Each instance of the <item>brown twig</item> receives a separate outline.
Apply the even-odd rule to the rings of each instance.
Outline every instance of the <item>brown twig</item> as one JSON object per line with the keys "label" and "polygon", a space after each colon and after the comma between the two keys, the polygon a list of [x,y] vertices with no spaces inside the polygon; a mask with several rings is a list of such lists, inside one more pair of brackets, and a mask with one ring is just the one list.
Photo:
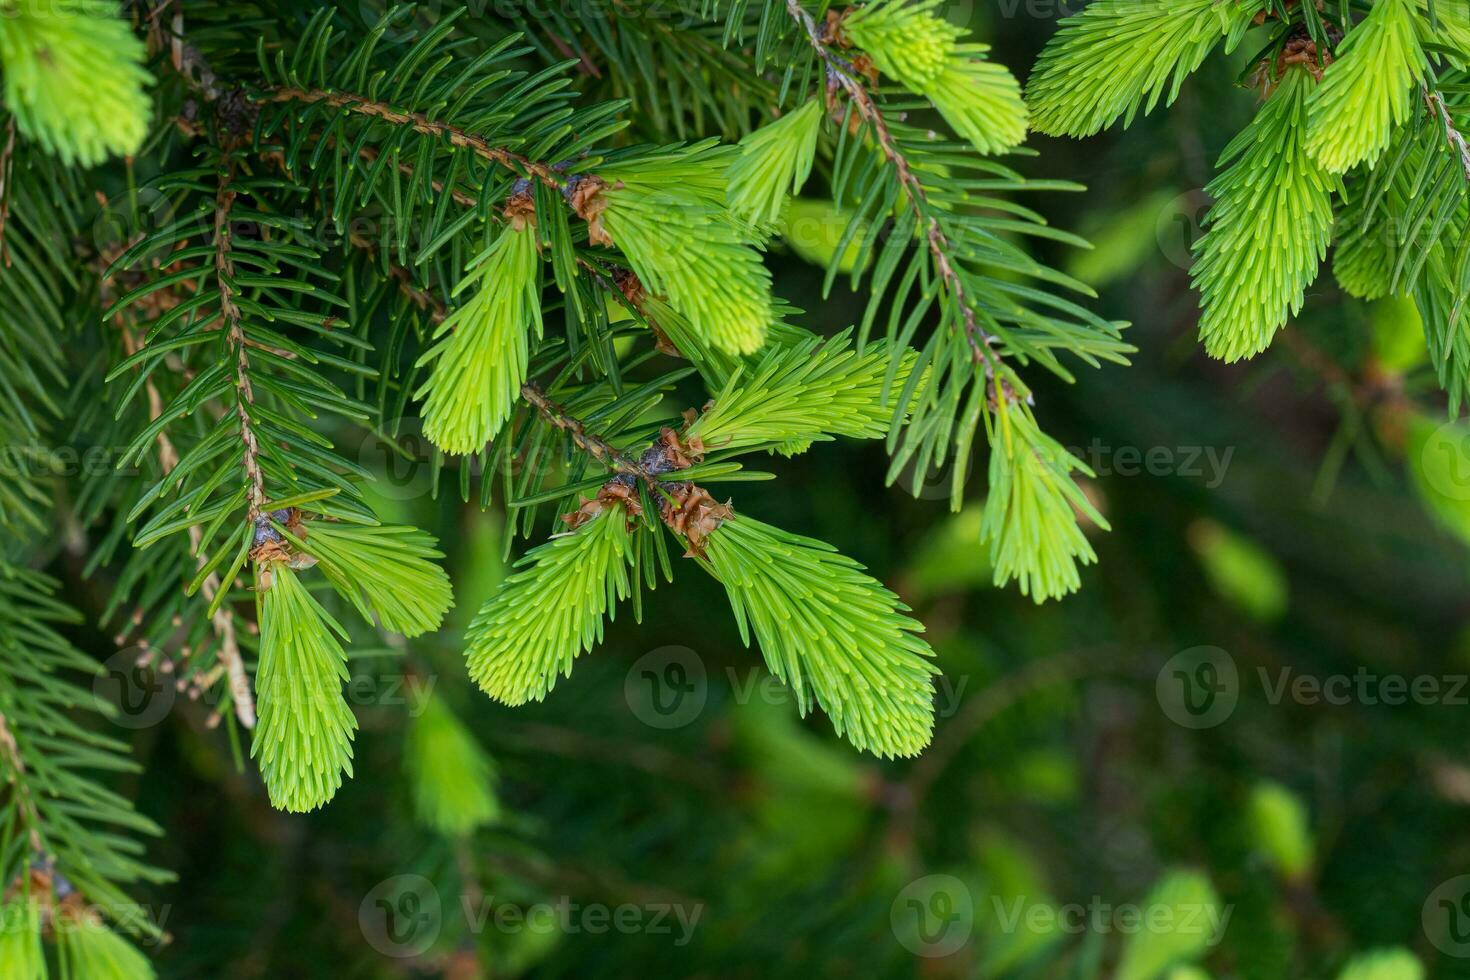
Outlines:
{"label": "brown twig", "polygon": [[[211,626],[220,643],[216,658],[227,676],[236,717],[245,728],[254,729],[257,720],[251,685],[245,668],[232,613],[222,603],[211,618]],[[179,454],[164,430],[157,436],[159,464],[165,476],[179,464]],[[144,383],[149,405],[150,421],[158,420],[164,408],[161,396],[151,379]],[[188,528],[191,554],[195,555],[198,567],[203,568],[209,557],[201,551],[202,527],[195,525]],[[212,604],[221,584],[218,573],[212,571],[201,584],[200,590],[205,599]],[[130,356],[140,346],[131,331],[123,327],[124,346]],[[218,720],[218,712],[211,714],[211,726]]]}
{"label": "brown twig", "polygon": [[[454,202],[468,208],[474,208],[478,206],[478,198],[458,188],[454,188],[449,191]],[[370,165],[376,162],[379,157],[379,152],[376,147],[368,146],[362,146],[358,151],[360,156]],[[396,165],[399,172],[411,178],[415,171],[411,164],[400,161]],[[446,188],[442,181],[430,180],[430,188],[437,193],[444,193]],[[492,211],[491,218],[495,217]]]}
{"label": "brown twig", "polygon": [[634,476],[651,486],[656,480],[654,474],[637,461],[625,455],[600,436],[588,432],[583,423],[549,398],[536,382],[526,382],[521,387],[521,394],[541,415],[552,426],[568,433],[576,446],[615,472]]}
{"label": "brown twig", "polygon": [[214,231],[214,262],[216,283],[219,290],[221,315],[227,332],[227,340],[235,359],[236,413],[240,423],[240,434],[244,447],[242,462],[249,481],[248,520],[252,526],[258,522],[266,503],[264,475],[259,462],[259,444],[249,412],[254,399],[249,373],[248,346],[244,333],[242,313],[233,300],[235,271],[231,251],[230,217],[237,196],[233,186],[233,158],[227,156],[216,193]]}
{"label": "brown twig", "polygon": [[861,119],[870,127],[880,151],[893,168],[935,263],[936,270],[953,296],[961,312],[965,336],[970,346],[973,362],[984,365],[987,375],[992,375],[999,356],[993,348],[994,340],[979,324],[950,258],[948,241],[937,217],[927,213],[927,194],[893,137],[884,116],[861,79],[861,72],[852,61],[831,49],[828,32],[818,28],[812,17],[801,5],[800,0],[786,0],[787,12],[804,30],[811,46],[825,65],[830,93],[834,86],[844,92]]}
{"label": "brown twig", "polygon": [[[220,644],[217,659],[228,679],[236,717],[247,730],[255,727],[256,713],[251,686],[245,669],[232,613],[222,605],[211,618],[211,626]],[[157,438],[157,455],[162,473],[167,476],[178,464],[180,457],[165,428],[159,432]],[[125,354],[131,356],[143,347],[142,342],[126,320],[125,313],[120,311],[114,319],[121,332]],[[151,377],[143,383],[151,422],[162,416],[165,406],[160,392]],[[204,567],[208,556],[201,552],[202,528],[196,525],[189,528],[190,551],[196,558],[198,567]],[[221,584],[219,574],[211,572],[201,584],[200,589],[206,600],[212,602]],[[156,304],[171,305],[172,290],[163,290],[150,297]],[[102,278],[101,287],[104,304],[110,301],[112,291],[110,279]],[[211,725],[219,719],[216,713],[211,715]],[[107,263],[109,256],[103,255],[103,262]]]}
{"label": "brown twig", "polygon": [[470,150],[479,156],[516,172],[519,176],[536,179],[548,187],[561,188],[567,181],[550,166],[501,147],[494,146],[482,137],[446,123],[430,119],[422,113],[400,111],[386,104],[351,93],[289,87],[265,89],[264,100],[274,102],[300,102],[308,104],[326,104],[363,115],[410,127],[420,133],[444,138],[452,145]]}
{"label": "brown twig", "polygon": [[9,216],[12,191],[13,157],[16,137],[15,119],[13,115],[6,120],[4,143],[0,148],[0,263],[9,268],[12,263],[5,232]]}
{"label": "brown twig", "polygon": [[13,794],[21,811],[25,814],[29,822],[28,833],[32,849],[38,853],[46,853],[39,829],[41,823],[39,813],[29,785],[24,779],[27,770],[16,740],[8,725],[5,715],[0,712],[0,757],[8,763],[11,773],[5,781],[11,785]]}
{"label": "brown twig", "polygon": [[1437,91],[1432,92],[1425,88],[1422,93],[1428,107],[1441,121],[1444,128],[1447,142],[1459,156],[1465,179],[1470,183],[1470,146],[1455,124],[1448,106],[1445,102],[1441,93]]}

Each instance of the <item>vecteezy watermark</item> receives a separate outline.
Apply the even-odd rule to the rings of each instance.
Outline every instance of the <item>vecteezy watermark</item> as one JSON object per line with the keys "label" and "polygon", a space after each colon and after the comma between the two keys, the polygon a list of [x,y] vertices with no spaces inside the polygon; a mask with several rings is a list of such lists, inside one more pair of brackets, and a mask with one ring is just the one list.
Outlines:
{"label": "vecteezy watermark", "polygon": [[359,908],[359,926],[369,945],[387,957],[404,958],[421,956],[433,946],[449,922],[448,915],[462,916],[463,928],[474,936],[489,930],[507,934],[526,932],[541,935],[555,933],[600,935],[610,933],[666,936],[679,948],[690,943],[704,911],[703,903],[664,902],[608,904],[577,902],[569,894],[538,902],[507,901],[492,895],[462,894],[456,907],[444,901],[431,881],[420,874],[399,874],[382,881],[366,894]]}
{"label": "vecteezy watermark", "polygon": [[[123,647],[107,659],[93,682],[94,694],[101,700],[118,707],[111,720],[120,727],[136,730],[149,728],[162,722],[177,703],[180,691],[189,685],[174,663],[160,656],[157,650],[140,643]],[[343,697],[352,707],[403,707],[410,718],[418,718],[426,708],[438,680],[434,674],[360,673],[354,675],[339,689],[329,687],[320,693],[323,698]],[[191,686],[189,701],[219,711],[227,686],[217,683]],[[299,709],[307,695],[300,691],[282,695],[290,698],[290,711]]]}
{"label": "vecteezy watermark", "polygon": [[412,957],[424,954],[437,939],[443,927],[443,905],[437,890],[428,878],[415,874],[401,874],[383,880],[365,895],[359,907],[359,925],[365,939],[376,950],[387,957]]}
{"label": "vecteezy watermark", "polygon": [[[470,19],[481,20],[488,18],[550,24],[560,22],[581,23],[643,20],[664,22],[674,29],[694,27],[700,22],[696,15],[672,0],[466,0],[427,0],[412,6],[410,16],[398,16],[382,30],[382,38],[389,43],[408,43],[415,40],[451,12],[468,11]],[[384,14],[396,6],[390,0],[356,0],[358,17],[368,27],[378,26]]]}
{"label": "vecteezy watermark", "polygon": [[1470,675],[1462,674],[1428,675],[1378,674],[1360,666],[1351,674],[1317,675],[1297,672],[1287,665],[1272,672],[1263,667],[1257,667],[1257,674],[1268,702],[1274,706],[1287,700],[1304,705],[1330,705],[1399,706],[1407,704],[1464,706],[1470,703],[1470,695],[1467,691]]}
{"label": "vecteezy watermark", "polygon": [[1038,20],[1056,20],[1070,16],[1080,11],[1084,5],[1083,0],[998,0],[997,8],[1001,16],[1006,19],[1013,19],[1022,14],[1028,18]]}
{"label": "vecteezy watermark", "polygon": [[376,431],[368,433],[359,447],[357,462],[375,476],[370,489],[377,495],[394,500],[410,500],[427,496],[433,490],[432,467],[434,447],[423,434],[421,421],[413,417],[395,421],[391,426],[392,437]]}
{"label": "vecteezy watermark", "polygon": [[477,934],[489,928],[502,933],[522,932],[602,935],[610,932],[668,936],[675,947],[683,947],[691,941],[704,909],[703,903],[623,903],[611,906],[600,903],[579,903],[564,895],[554,900],[527,904],[498,901],[491,895],[474,902],[466,896],[461,903],[470,931]]}
{"label": "vecteezy watermark", "polygon": [[703,661],[692,649],[681,646],[665,646],[649,652],[638,659],[628,671],[624,684],[625,700],[634,716],[650,727],[664,730],[681,728],[693,722],[703,711],[708,697],[707,675]]}
{"label": "vecteezy watermark", "polygon": [[1058,904],[1031,900],[1024,896],[1005,898],[992,894],[990,904],[996,926],[1004,933],[1027,932],[1044,935],[1059,933],[1074,935],[1089,933],[1147,934],[1189,936],[1206,935],[1212,945],[1222,938],[1234,910],[1231,904],[1154,902],[1146,903],[1113,903],[1094,895],[1088,901]]}
{"label": "vecteezy watermark", "polygon": [[990,895],[978,906],[965,882],[948,874],[932,874],[911,882],[898,893],[890,908],[890,927],[901,945],[916,955],[935,958],[951,955],[963,947],[977,927],[986,934],[1078,935],[1088,933],[1147,934],[1206,937],[1208,945],[1217,944],[1223,937],[1234,911],[1233,905],[1213,902],[1171,902],[1113,903],[1096,894],[1085,901],[1059,903],[1022,896]]}
{"label": "vecteezy watermark", "polygon": [[1420,470],[1430,490],[1450,501],[1459,502],[1470,501],[1470,426],[1460,421],[1450,421],[1441,425],[1428,435],[1420,451]]}
{"label": "vecteezy watermark", "polygon": [[[436,469],[442,464],[446,468],[438,474],[440,480],[452,483],[461,477],[455,468],[468,468],[473,480],[500,479],[499,462],[492,457],[491,465],[496,467],[494,474],[485,472],[481,455],[477,452],[445,460],[424,433],[422,421],[412,416],[384,421],[379,431],[366,432],[356,454],[357,463],[374,475],[370,488],[375,495],[395,500],[412,500],[430,495],[434,491]],[[507,463],[511,477],[529,474],[544,482],[549,478],[565,478],[568,472],[565,454],[550,446],[539,445],[515,454]]]}
{"label": "vecteezy watermark", "polygon": [[[667,730],[681,728],[693,723],[702,713],[709,700],[709,674],[701,657],[691,648],[680,646],[665,646],[643,655],[630,668],[624,680],[624,699],[635,717],[650,727]],[[743,669],[728,666],[722,671],[737,705],[755,702],[772,705],[796,704],[797,698],[791,688],[769,672],[754,666]],[[958,709],[969,682],[968,675],[940,675],[935,686],[936,715],[940,718],[950,718]]]}
{"label": "vecteezy watermark", "polygon": [[46,922],[49,929],[75,932],[96,931],[118,931],[134,935],[132,941],[144,947],[162,944],[164,930],[172,911],[172,904],[156,906],[138,903],[102,903],[81,901],[81,896],[68,885],[64,889],[59,878],[55,896],[23,898],[17,896],[0,905],[0,937],[16,931],[29,932],[37,918]]}
{"label": "vecteezy watermark", "polygon": [[134,476],[141,471],[136,465],[119,467],[125,448],[121,446],[29,443],[12,443],[0,447],[0,479],[10,480],[55,477],[91,477],[115,473]]}
{"label": "vecteezy watermark", "polygon": [[1155,225],[1156,242],[1167,261],[1181,269],[1189,269],[1193,263],[1195,245],[1203,235],[1205,220],[1211,205],[1210,198],[1201,190],[1191,190],[1177,195],[1165,204],[1158,213]]}
{"label": "vecteezy watermark", "polygon": [[1447,955],[1461,958],[1470,957],[1470,874],[1456,876],[1443,882],[1432,891],[1424,902],[1421,913],[1421,922],[1427,938],[1439,950]]}
{"label": "vecteezy watermark", "polygon": [[155,726],[166,717],[175,703],[177,688],[173,678],[154,667],[152,653],[140,643],[120,648],[103,662],[103,670],[96,675],[93,684],[94,693],[101,702],[114,704],[118,710],[113,716],[114,723],[124,728],[139,730]]}
{"label": "vecteezy watermark", "polygon": [[1240,693],[1239,675],[1233,658],[1223,649],[1210,646],[1197,646],[1180,652],[1169,659],[1160,670],[1156,679],[1156,696],[1162,710],[1169,719],[1186,728],[1199,729],[1213,727],[1227,720],[1235,709]]}
{"label": "vecteezy watermark", "polygon": [[1145,474],[1156,477],[1173,476],[1203,480],[1205,488],[1214,489],[1222,484],[1236,447],[1192,446],[1158,446],[1142,447],[1131,445],[1110,446],[1095,437],[1085,448],[1072,447],[1067,450],[1087,465],[1099,477],[1112,476],[1131,477]]}
{"label": "vecteezy watermark", "polygon": [[945,874],[933,874],[912,881],[897,894],[890,907],[890,926],[895,937],[904,948],[921,957],[936,958],[948,956],[958,951],[968,942],[974,926],[974,901],[969,889],[959,878]]}
{"label": "vecteezy watermark", "polygon": [[[1288,666],[1272,668],[1257,666],[1250,676],[1254,678],[1266,703],[1275,707],[1286,702],[1307,706],[1368,706],[1439,705],[1463,707],[1470,703],[1470,674],[1418,674],[1378,673],[1362,665],[1349,673],[1313,674]],[[1231,654],[1217,647],[1195,647],[1175,655],[1162,668],[1156,677],[1156,696],[1165,715],[1181,726],[1197,729],[1213,727],[1227,721],[1242,695],[1242,677]]]}

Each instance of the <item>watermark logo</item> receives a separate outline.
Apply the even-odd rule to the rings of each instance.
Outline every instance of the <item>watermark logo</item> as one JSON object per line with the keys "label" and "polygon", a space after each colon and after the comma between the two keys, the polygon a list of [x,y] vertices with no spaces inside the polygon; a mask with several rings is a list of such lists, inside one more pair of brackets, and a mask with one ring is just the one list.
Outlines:
{"label": "watermark logo", "polygon": [[1452,421],[1439,426],[1426,439],[1421,450],[1421,472],[1432,490],[1448,500],[1455,501],[1470,501],[1470,427],[1458,422]]}
{"label": "watermark logo", "polygon": [[954,494],[957,467],[963,467],[958,476],[960,490],[969,485],[973,467],[974,454],[967,454],[962,460],[950,459],[941,467],[923,469],[916,484],[915,476],[919,463],[911,460],[891,483],[900,488],[918,500],[935,501],[949,501]]}
{"label": "watermark logo", "polygon": [[1423,905],[1421,919],[1425,934],[1436,948],[1447,955],[1457,957],[1470,957],[1470,873],[1452,878],[1442,883],[1431,892]]}
{"label": "watermark logo", "polygon": [[673,946],[682,947],[691,942],[704,909],[703,903],[624,903],[614,906],[598,903],[581,904],[573,901],[570,895],[561,895],[554,900],[528,904],[498,901],[492,895],[476,901],[467,896],[460,897],[467,930],[476,936],[488,929],[507,934],[526,932],[541,935],[560,933],[565,935],[642,934],[668,937]]}
{"label": "watermark logo", "polygon": [[1217,726],[1227,720],[1235,709],[1240,693],[1239,675],[1233,658],[1223,649],[1210,646],[1198,646],[1179,652],[1166,662],[1156,678],[1156,696],[1163,711],[1169,719],[1186,728],[1201,729]]}
{"label": "watermark logo", "polygon": [[[624,679],[624,698],[633,716],[653,728],[666,730],[682,728],[692,723],[701,715],[709,700],[710,675],[702,659],[692,648],[678,646],[665,646],[649,652],[633,663]],[[743,706],[753,702],[773,706],[797,705],[797,694],[778,677],[758,665],[742,669],[726,665],[722,673],[734,704]],[[938,718],[951,718],[961,705],[971,677],[963,675],[939,675],[933,690],[935,712]]]}
{"label": "watermark logo", "polygon": [[119,650],[103,662],[103,671],[94,678],[93,689],[98,699],[118,707],[112,722],[124,728],[140,730],[159,724],[169,713],[175,702],[177,690],[172,678],[146,664],[148,650],[140,644],[134,644]]}
{"label": "watermark logo", "polygon": [[390,437],[382,432],[368,432],[359,449],[357,463],[376,476],[371,486],[374,493],[389,500],[404,501],[424,497],[432,491],[432,468],[430,463],[435,448],[423,434],[421,422],[416,417],[397,420],[390,431],[394,434]]}
{"label": "watermark logo", "polygon": [[996,929],[1005,934],[1028,933],[1039,935],[1081,935],[1085,933],[1135,935],[1205,936],[1208,945],[1214,946],[1222,939],[1235,910],[1233,905],[1214,902],[1155,902],[1114,904],[1095,894],[1085,902],[1071,902],[1058,905],[1021,896],[1009,898],[991,895],[990,903]]}
{"label": "watermark logo", "polygon": [[1067,451],[1083,462],[1099,477],[1131,477],[1145,475],[1156,477],[1174,476],[1199,481],[1208,489],[1215,489],[1223,484],[1236,447],[1194,446],[1161,446],[1110,445],[1095,437],[1084,447],[1069,447]]}
{"label": "watermark logo", "polygon": [[139,188],[133,196],[122,195],[109,199],[102,205],[93,219],[91,228],[93,244],[100,254],[108,254],[109,249],[115,247],[120,250],[124,245],[165,228],[178,217],[173,202],[167,195],[153,188]]}
{"label": "watermark logo", "polygon": [[441,899],[431,881],[418,874],[400,874],[382,881],[364,896],[359,911],[359,923],[363,936],[374,949],[387,956],[398,958],[416,957],[427,951],[438,938],[443,924]]}
{"label": "watermark logo", "polygon": [[652,728],[669,730],[683,727],[694,721],[704,709],[708,696],[707,674],[702,659],[691,648],[680,646],[665,646],[652,651],[639,658],[629,670],[624,683],[625,700],[635,717]]}
{"label": "watermark logo", "polygon": [[1192,266],[1195,246],[1204,233],[1204,223],[1210,207],[1210,198],[1200,190],[1191,190],[1178,195],[1169,201],[1160,211],[1156,220],[1155,230],[1156,240],[1161,252],[1170,263],[1182,269],[1188,269]]}
{"label": "watermark logo", "polygon": [[935,874],[916,879],[900,891],[890,907],[890,924],[895,937],[909,951],[921,957],[934,958],[949,956],[963,947],[968,941],[974,926],[974,903],[970,891],[961,880],[951,875]]}

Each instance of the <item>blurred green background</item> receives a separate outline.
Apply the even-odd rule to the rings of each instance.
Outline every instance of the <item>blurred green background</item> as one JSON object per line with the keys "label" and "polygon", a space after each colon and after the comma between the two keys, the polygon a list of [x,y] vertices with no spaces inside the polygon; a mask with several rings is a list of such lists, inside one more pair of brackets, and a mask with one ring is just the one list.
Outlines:
{"label": "blurred green background", "polygon": [[[1172,108],[1082,143],[1034,138],[1023,172],[1084,182],[1088,191],[1026,201],[1098,246],[1085,254],[1036,243],[1044,258],[1098,285],[1103,314],[1132,322],[1133,366],[1085,372],[1069,387],[1032,372],[1041,423],[1100,472],[1086,487],[1112,525],[1077,596],[1044,606],[993,587],[977,537],[984,461],[979,459],[964,512],[947,511],[948,474],[934,474],[920,500],[885,486],[882,445],[840,441],[771,464],[777,483],[740,486],[743,511],[838,546],[902,594],[927,625],[943,671],[935,744],[918,760],[885,763],[854,753],[820,716],[804,719],[740,639],[719,586],[690,568],[648,597],[642,626],[626,611],[544,704],[509,710],[473,691],[462,670],[459,634],[503,573],[502,515],[429,494],[428,462],[395,463],[383,511],[437,532],[458,591],[452,623],[438,635],[354,658],[351,697],[362,724],[353,777],[326,810],[303,818],[271,811],[252,768],[234,768],[228,735],[185,698],[133,740],[147,771],[130,790],[169,833],[153,853],[182,880],[150,896],[173,940],[155,955],[167,977],[1114,977],[1124,980],[1349,976],[1356,980],[1470,976],[1470,826],[1470,640],[1465,632],[1470,508],[1435,461],[1443,412],[1410,308],[1348,300],[1324,274],[1284,339],[1252,363],[1224,367],[1199,352],[1187,266],[1215,156],[1252,113],[1254,94],[1233,86],[1240,64],[1209,61]],[[428,690],[469,727],[495,764],[499,817],[465,840],[431,833],[415,818],[408,742]],[[820,291],[830,205],[800,201],[792,241],[772,251],[777,293],[808,312],[799,322],[828,334],[854,321],[866,296]],[[998,58],[1024,78],[1060,9],[1040,1],[965,9]],[[360,459],[388,458],[369,438]]]}

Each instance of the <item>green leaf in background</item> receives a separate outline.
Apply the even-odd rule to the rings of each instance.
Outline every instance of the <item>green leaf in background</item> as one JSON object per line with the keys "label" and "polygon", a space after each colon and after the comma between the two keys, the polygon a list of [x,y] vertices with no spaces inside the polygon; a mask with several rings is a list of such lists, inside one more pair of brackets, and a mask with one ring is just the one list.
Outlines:
{"label": "green leaf in background", "polygon": [[1372,353],[1379,366],[1395,374],[1403,374],[1427,362],[1428,356],[1422,319],[1414,302],[1407,297],[1389,296],[1370,304]]}
{"label": "green leaf in background", "polygon": [[[1176,870],[1168,873],[1156,883],[1142,904],[1144,928],[1127,934],[1114,980],[1155,980],[1171,967],[1197,961],[1218,941],[1228,909],[1222,903],[1209,878],[1202,871]],[[1163,909],[1173,910],[1166,916]]]}
{"label": "green leaf in background", "polygon": [[1273,782],[1262,782],[1255,787],[1250,798],[1249,815],[1252,839],[1255,848],[1265,854],[1276,871],[1288,881],[1299,881],[1309,873],[1314,862],[1314,843],[1309,826],[1308,812],[1304,804],[1284,786]]}
{"label": "green leaf in background", "polygon": [[1117,211],[1098,215],[1082,227],[1080,234],[1094,245],[1090,250],[1076,250],[1069,253],[1066,270],[1071,275],[1096,287],[1104,286],[1130,275],[1159,255],[1160,218],[1180,195],[1175,188],[1166,188],[1146,197],[1141,201]]}
{"label": "green leaf in background", "polygon": [[1199,967],[1190,965],[1177,967],[1166,974],[1167,980],[1211,980],[1210,974]]}
{"label": "green leaf in background", "polygon": [[973,503],[928,531],[915,550],[913,559],[904,575],[901,593],[920,599],[990,586],[993,571],[984,550],[976,548],[983,517],[983,503]]}
{"label": "green leaf in background", "polygon": [[[983,876],[988,894],[983,897],[977,924],[982,933],[978,942],[982,953],[982,977],[1001,976],[1026,964],[1065,938],[1060,916],[1053,914],[1055,907],[1042,863],[1022,843],[996,828],[988,828],[977,833],[974,848],[977,868]],[[1019,915],[1012,928],[1004,928],[1007,920],[988,906],[990,902]],[[1035,908],[1046,908],[1049,913],[1029,920],[1026,913]]]}
{"label": "green leaf in background", "polygon": [[751,885],[763,887],[776,881],[789,888],[793,881],[822,879],[861,835],[878,782],[870,766],[843,748],[810,732],[794,710],[795,699],[763,696],[773,690],[766,678],[748,674],[736,678],[741,685],[753,680],[752,697],[732,712],[734,747],[759,780],[746,794],[757,828],[741,841]]}
{"label": "green leaf in background", "polygon": [[[783,212],[781,234],[787,245],[804,260],[824,269],[828,266],[842,241],[844,232],[850,222],[851,214],[831,201],[806,198],[792,198]],[[851,273],[862,251],[861,242],[866,236],[865,227],[848,242],[838,266],[839,273]]]}
{"label": "green leaf in background", "polygon": [[1016,799],[1042,804],[1063,805],[1076,801],[1079,796],[1081,778],[1074,755],[1067,750],[1048,746],[1040,746],[1011,756],[1009,767],[996,775],[1003,779],[1009,793],[1014,793]]}
{"label": "green leaf in background", "polygon": [[1406,949],[1395,948],[1374,951],[1358,955],[1351,960],[1339,975],[1338,980],[1423,980],[1424,970],[1418,959]]}
{"label": "green leaf in background", "polygon": [[1470,545],[1470,423],[1463,421],[1440,422],[1423,414],[1414,413],[1406,416],[1405,465],[1413,488],[1428,512],[1442,528],[1465,543]]}
{"label": "green leaf in background", "polygon": [[438,696],[430,696],[424,701],[422,711],[409,728],[404,761],[411,777],[416,813],[425,825],[449,837],[465,836],[498,819],[500,808],[494,789],[494,771],[490,760],[473,735]]}
{"label": "green leaf in background", "polygon": [[1286,576],[1277,560],[1261,545],[1213,521],[1202,519],[1190,527],[1189,540],[1212,589],[1221,599],[1259,622],[1272,622],[1280,619],[1287,609],[1289,596]]}

